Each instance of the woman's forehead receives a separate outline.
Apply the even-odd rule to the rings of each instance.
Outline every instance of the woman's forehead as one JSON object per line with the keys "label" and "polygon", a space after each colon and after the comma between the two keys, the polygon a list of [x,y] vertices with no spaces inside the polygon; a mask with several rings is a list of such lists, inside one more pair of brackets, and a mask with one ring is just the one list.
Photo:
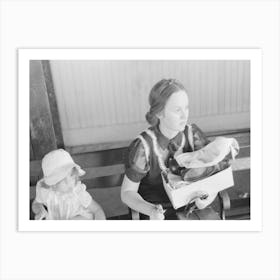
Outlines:
{"label": "woman's forehead", "polygon": [[183,106],[189,105],[188,104],[188,96],[186,92],[182,90],[181,90],[172,94],[169,99],[168,99],[166,103],[166,107]]}

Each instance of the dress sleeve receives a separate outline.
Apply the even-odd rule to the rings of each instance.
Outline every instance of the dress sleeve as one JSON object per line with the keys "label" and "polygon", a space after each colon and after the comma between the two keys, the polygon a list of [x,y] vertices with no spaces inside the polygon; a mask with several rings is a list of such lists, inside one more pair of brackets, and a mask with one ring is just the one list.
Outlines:
{"label": "dress sleeve", "polygon": [[86,186],[84,184],[80,184],[75,190],[77,194],[79,200],[83,207],[87,208],[90,204],[92,200],[92,198],[90,194],[86,191]]}
{"label": "dress sleeve", "polygon": [[194,150],[198,150],[202,148],[208,144],[210,143],[210,141],[202,131],[196,124],[192,124],[192,128],[193,140]]}
{"label": "dress sleeve", "polygon": [[125,163],[126,170],[125,173],[126,175],[131,181],[136,182],[140,182],[145,176],[149,170],[149,164],[147,161],[144,147],[140,139],[135,139],[131,144],[129,147],[127,157]]}
{"label": "dress sleeve", "polygon": [[42,181],[38,181],[40,182],[37,182],[36,189],[36,198],[35,198],[38,203],[46,204],[48,197],[49,197],[50,189],[43,187],[44,183]]}

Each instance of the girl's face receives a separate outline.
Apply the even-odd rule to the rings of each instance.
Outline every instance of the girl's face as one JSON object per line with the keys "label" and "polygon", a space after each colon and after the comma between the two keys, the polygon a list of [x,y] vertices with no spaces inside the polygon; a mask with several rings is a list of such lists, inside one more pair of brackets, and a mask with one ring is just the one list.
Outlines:
{"label": "girl's face", "polygon": [[172,94],[168,100],[162,112],[158,114],[158,117],[160,121],[160,125],[165,128],[172,131],[177,132],[182,131],[184,130],[188,120],[189,110],[189,104],[188,97],[185,91],[180,90]]}
{"label": "girl's face", "polygon": [[77,178],[72,169],[65,178],[57,184],[57,190],[61,192],[68,192],[72,190],[75,186],[77,181]]}

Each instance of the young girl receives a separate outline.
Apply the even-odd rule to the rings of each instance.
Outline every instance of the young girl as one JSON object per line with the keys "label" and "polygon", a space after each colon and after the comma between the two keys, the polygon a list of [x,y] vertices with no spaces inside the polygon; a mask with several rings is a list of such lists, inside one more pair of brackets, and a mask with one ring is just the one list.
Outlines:
{"label": "young girl", "polygon": [[[189,152],[200,149],[210,142],[196,125],[188,125],[189,106],[189,102],[186,90],[180,82],[173,79],[163,79],[154,85],[150,93],[149,98],[150,110],[146,115],[146,119],[151,126],[150,128],[140,134],[130,145],[126,165],[126,169],[121,191],[121,195],[122,201],[132,209],[143,214],[141,218],[160,219],[176,219],[175,211],[170,206],[170,202],[164,189],[162,181],[161,172],[164,168],[168,167],[168,163],[175,153]],[[196,199],[196,204],[198,208],[202,209],[212,202],[215,198],[217,194],[211,194],[205,199]],[[200,194],[205,198],[208,194]]]}
{"label": "young girl", "polygon": [[69,153],[62,149],[58,149],[46,154],[42,160],[42,167],[44,178],[37,182],[36,189],[36,197],[32,205],[32,209],[35,214],[35,219],[38,220],[44,219],[51,220],[80,220],[105,219],[105,215],[99,204],[93,200],[90,194],[86,191],[86,187],[78,178],[86,173],[81,169],[79,165],[75,164]]}

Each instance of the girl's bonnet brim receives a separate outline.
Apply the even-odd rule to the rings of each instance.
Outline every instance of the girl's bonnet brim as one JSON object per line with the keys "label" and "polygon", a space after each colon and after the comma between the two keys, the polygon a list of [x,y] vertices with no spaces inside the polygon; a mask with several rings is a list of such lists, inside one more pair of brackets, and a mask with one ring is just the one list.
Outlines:
{"label": "girl's bonnet brim", "polygon": [[69,172],[72,168],[76,168],[79,177],[85,175],[86,172],[78,165],[74,163],[72,163],[58,169],[50,175],[43,178],[44,182],[48,185],[51,186],[56,184],[62,180],[67,176]]}

